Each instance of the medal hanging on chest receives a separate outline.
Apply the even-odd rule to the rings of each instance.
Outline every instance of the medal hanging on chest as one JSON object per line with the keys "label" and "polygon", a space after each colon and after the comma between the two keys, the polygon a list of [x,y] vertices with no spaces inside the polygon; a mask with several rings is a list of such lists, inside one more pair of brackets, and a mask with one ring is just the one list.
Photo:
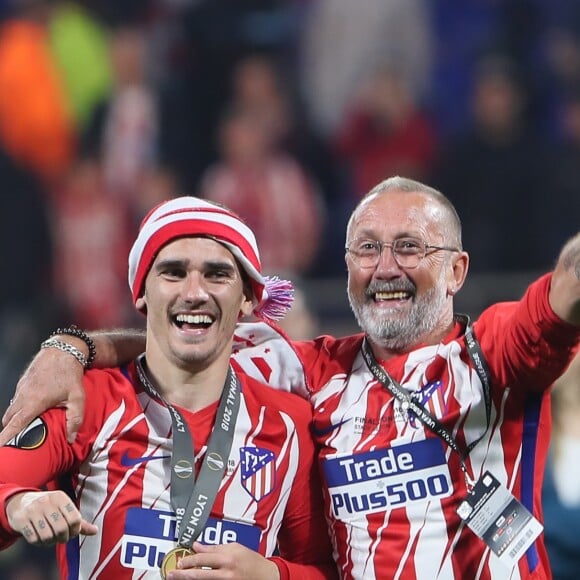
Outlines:
{"label": "medal hanging on chest", "polygon": [[182,558],[195,553],[191,547],[202,531],[207,521],[222,480],[233,441],[237,416],[240,404],[240,388],[235,373],[229,367],[220,401],[215,423],[207,445],[207,449],[197,479],[195,476],[193,439],[186,422],[177,409],[162,399],[149,378],[144,366],[145,362],[143,354],[135,363],[140,383],[149,395],[162,401],[170,411],[172,423],[173,447],[171,463],[170,500],[177,519],[177,546],[166,554],[159,569],[164,580],[168,572],[177,569],[177,564]]}

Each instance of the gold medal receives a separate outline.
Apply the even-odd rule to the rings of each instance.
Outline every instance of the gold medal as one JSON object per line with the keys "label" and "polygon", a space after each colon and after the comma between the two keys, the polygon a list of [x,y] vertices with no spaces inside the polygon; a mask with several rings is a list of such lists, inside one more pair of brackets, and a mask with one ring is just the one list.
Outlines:
{"label": "gold medal", "polygon": [[180,560],[185,557],[196,553],[192,550],[181,546],[178,546],[167,553],[164,558],[161,565],[161,575],[164,580],[167,576],[167,572],[177,569],[177,565]]}

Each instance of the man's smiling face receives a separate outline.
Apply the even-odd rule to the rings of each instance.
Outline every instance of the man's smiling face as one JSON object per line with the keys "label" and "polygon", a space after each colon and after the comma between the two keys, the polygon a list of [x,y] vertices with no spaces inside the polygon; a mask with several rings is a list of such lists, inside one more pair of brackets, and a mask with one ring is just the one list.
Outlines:
{"label": "man's smiling face", "polygon": [[[390,247],[384,247],[375,267],[361,267],[348,251],[346,257],[348,272],[348,294],[351,307],[360,326],[374,342],[387,348],[400,349],[423,341],[452,307],[448,293],[449,285],[452,280],[451,253],[444,251],[428,251],[415,268],[406,268],[399,265]],[[445,217],[444,210],[436,200],[423,193],[388,191],[372,197],[357,209],[347,232],[347,247],[353,240],[366,239],[390,243],[399,238],[414,238],[433,245],[446,246]]]}
{"label": "man's smiling face", "polygon": [[156,257],[146,278],[145,293],[137,306],[147,306],[148,347],[159,351],[173,364],[185,369],[194,370],[205,368],[218,359],[229,359],[233,334],[240,314],[249,315],[252,309],[251,294],[243,278],[238,262],[227,248],[213,239],[201,237],[187,237],[171,242],[162,248]]}

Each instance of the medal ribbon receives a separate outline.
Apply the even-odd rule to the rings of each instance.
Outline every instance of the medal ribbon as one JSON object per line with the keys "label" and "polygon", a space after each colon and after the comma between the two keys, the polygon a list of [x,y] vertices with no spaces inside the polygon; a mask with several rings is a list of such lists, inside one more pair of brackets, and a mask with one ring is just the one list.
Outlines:
{"label": "medal ribbon", "polygon": [[177,518],[177,530],[178,544],[189,549],[202,531],[208,519],[225,471],[233,440],[236,420],[240,404],[240,387],[236,376],[230,366],[225,381],[214,426],[208,442],[206,451],[198,477],[195,479],[195,464],[193,439],[186,422],[179,411],[163,399],[152,383],[145,369],[146,362],[142,354],[136,361],[136,367],[140,383],[147,393],[165,404],[170,412],[172,422],[173,448],[171,464],[170,499]]}

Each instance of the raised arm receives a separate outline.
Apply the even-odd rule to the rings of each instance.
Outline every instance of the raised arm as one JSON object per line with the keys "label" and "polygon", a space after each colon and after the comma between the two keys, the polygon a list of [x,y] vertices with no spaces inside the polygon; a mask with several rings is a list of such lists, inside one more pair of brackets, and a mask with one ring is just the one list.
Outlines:
{"label": "raised arm", "polygon": [[[31,420],[49,408],[58,406],[66,408],[68,440],[72,442],[75,438],[83,419],[85,395],[82,384],[83,366],[73,354],[57,347],[42,348],[35,356],[19,380],[12,402],[1,420],[4,428],[0,434],[0,445],[4,445],[30,423]],[[145,333],[138,330],[115,330],[89,333],[96,349],[92,366],[100,368],[112,367],[129,361],[145,350]],[[89,348],[87,342],[77,336],[65,334],[52,337],[62,344],[69,345],[87,359],[89,355]]]}
{"label": "raised arm", "polygon": [[576,326],[580,326],[580,232],[570,240],[566,244],[562,250],[557,262],[552,278],[549,297],[550,303],[555,313],[561,318]]}

